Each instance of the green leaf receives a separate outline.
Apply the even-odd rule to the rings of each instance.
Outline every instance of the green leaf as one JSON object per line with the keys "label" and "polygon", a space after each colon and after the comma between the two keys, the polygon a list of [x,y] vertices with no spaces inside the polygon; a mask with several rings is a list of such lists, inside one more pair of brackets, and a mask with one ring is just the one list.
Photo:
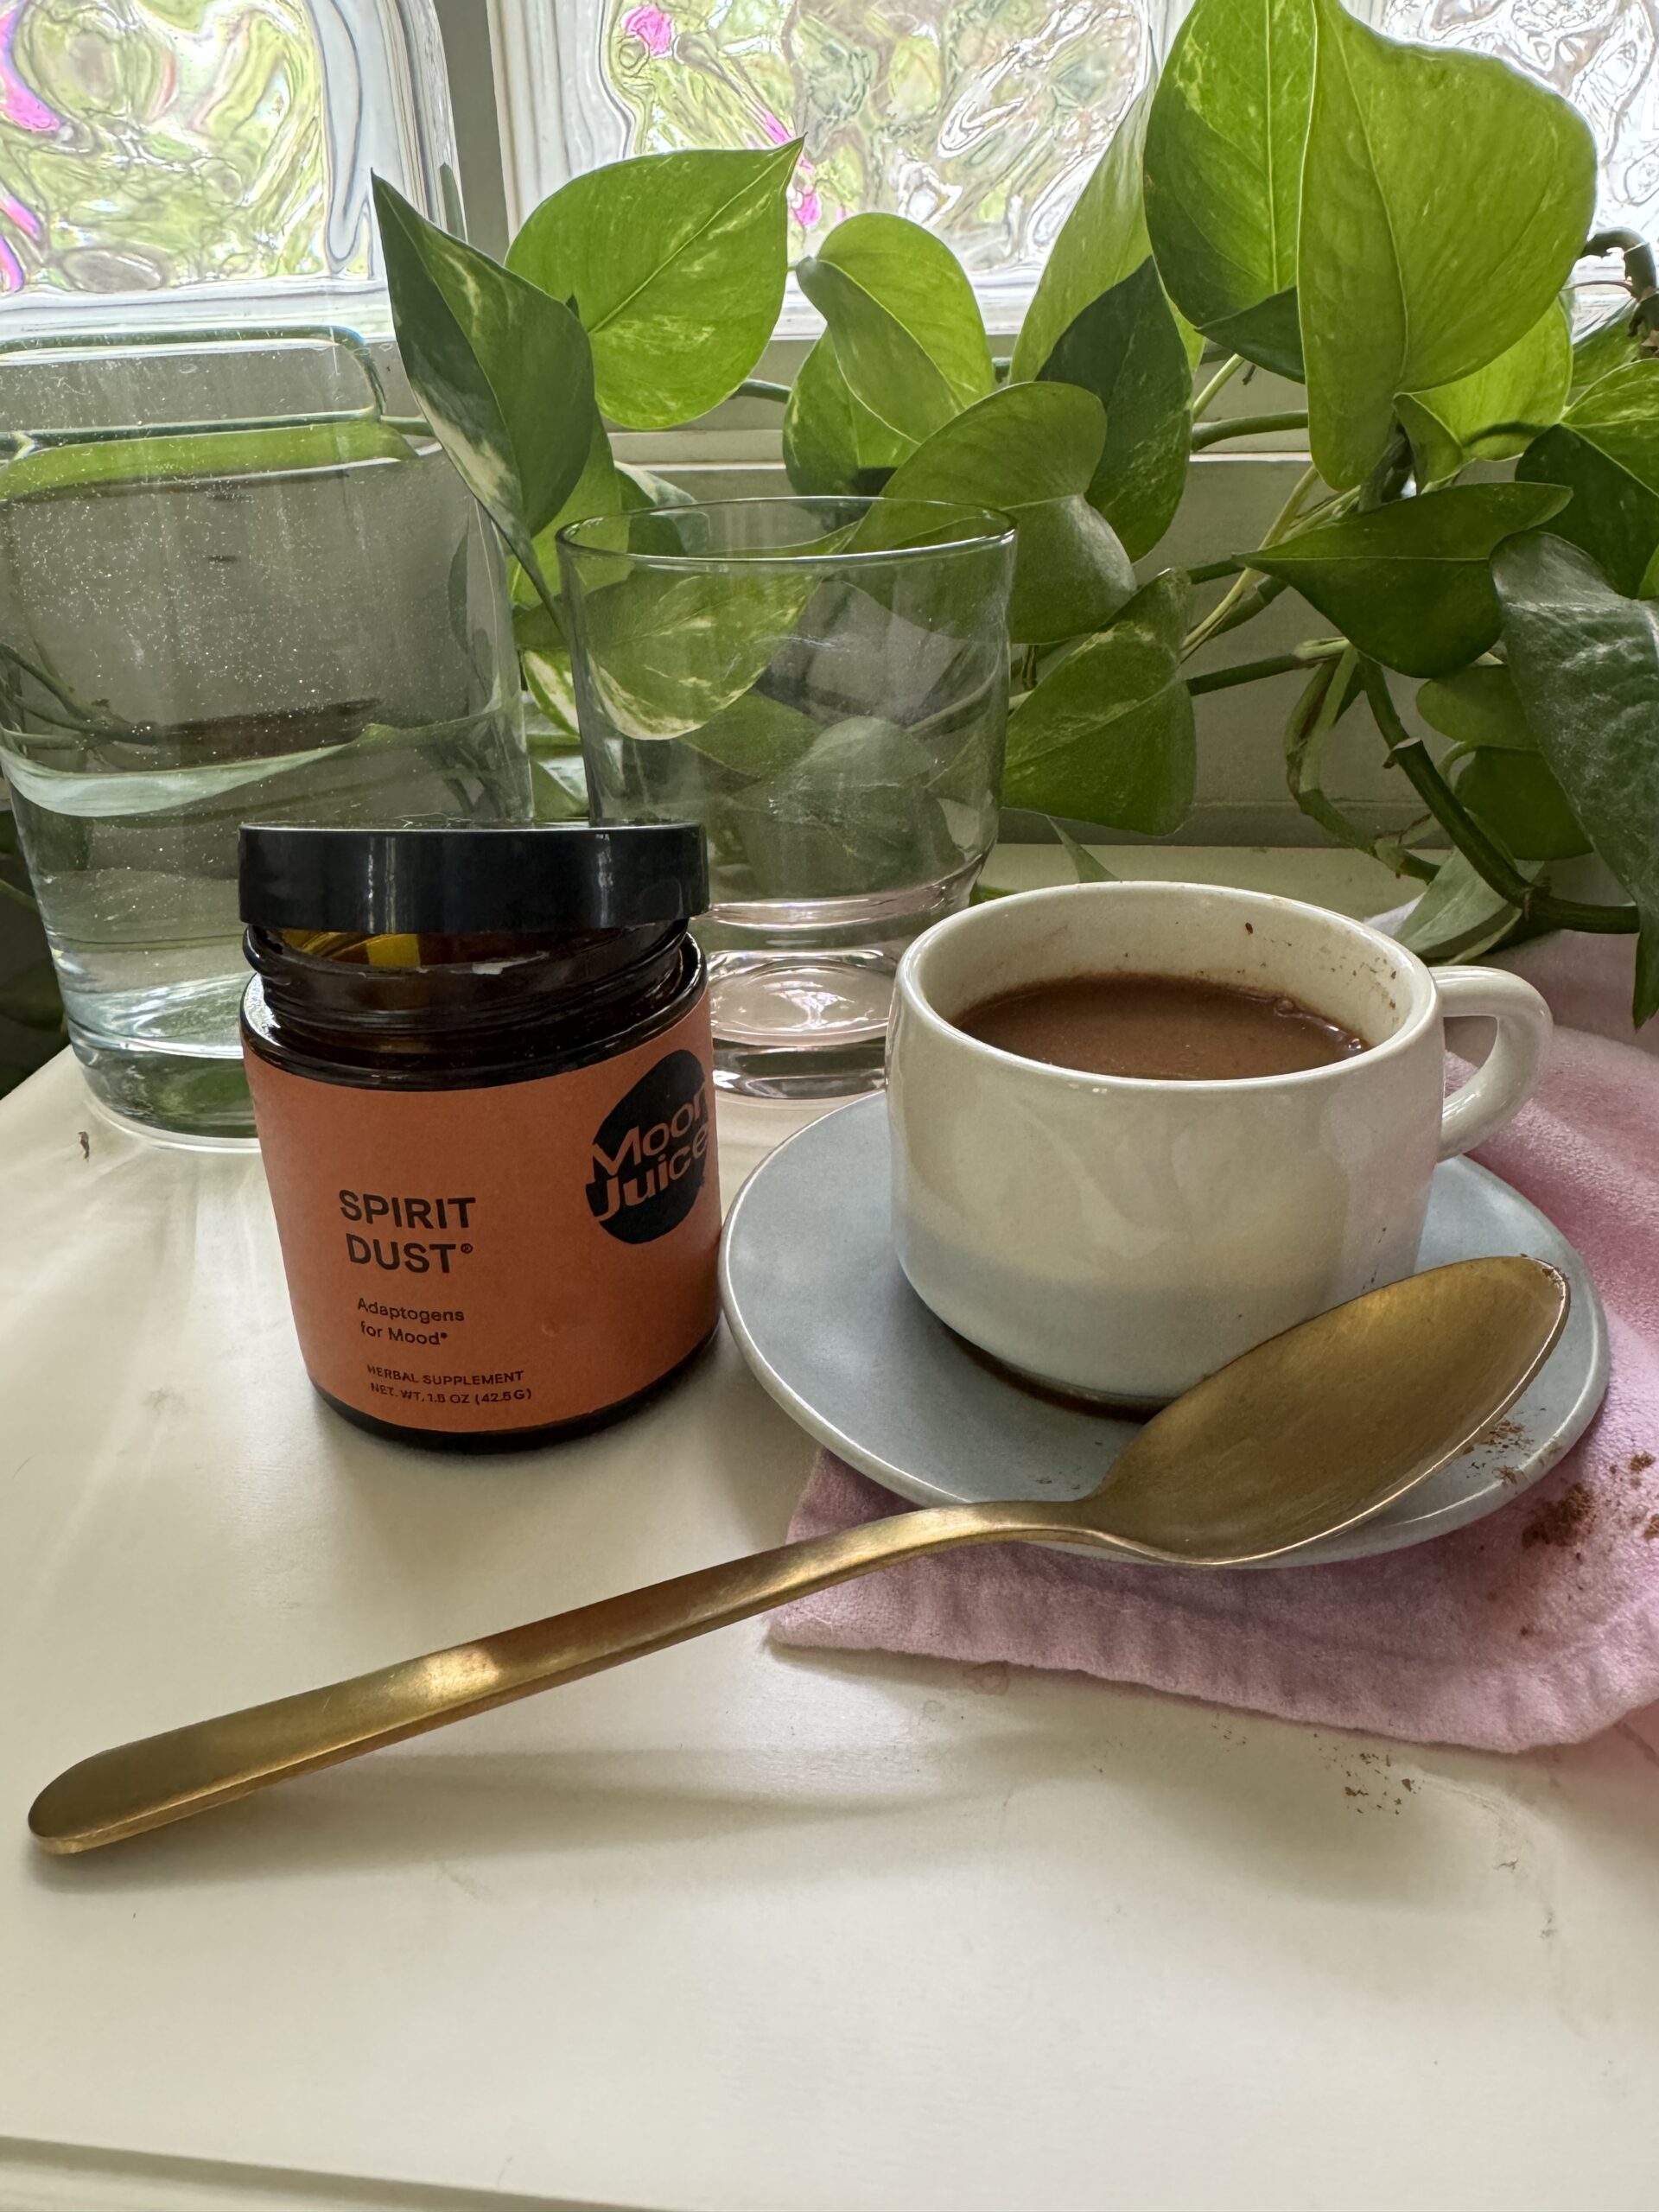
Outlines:
{"label": "green leaf", "polygon": [[414,456],[407,439],[379,420],[344,417],[254,430],[226,430],[73,443],[38,448],[0,467],[0,499],[15,500],[142,481],[180,481],[314,471],[371,461],[409,461]]}
{"label": "green leaf", "polygon": [[378,176],[373,192],[400,354],[411,386],[450,461],[521,562],[533,563],[532,538],[556,514],[583,473],[593,415],[593,371],[587,337],[568,308],[431,224]]}
{"label": "green leaf", "polygon": [[[556,605],[562,586],[556,547],[559,531],[575,522],[691,503],[693,496],[649,470],[614,461],[607,434],[595,414],[588,461],[579,481],[556,515],[536,537],[536,555]],[[515,642],[520,652],[563,652],[566,641],[560,614],[547,607],[521,566],[515,561],[510,566],[510,583]]]}
{"label": "green leaf", "polygon": [[1636,594],[1659,542],[1659,361],[1641,361],[1605,376],[1572,404],[1560,425],[1533,443],[1516,467],[1518,479],[1560,485],[1573,493],[1572,501],[1554,532],[1591,553],[1618,590]]}
{"label": "green leaf", "polygon": [[1458,486],[1356,514],[1305,531],[1249,556],[1249,563],[1292,584],[1365,654],[1408,675],[1437,677],[1459,667],[1491,646],[1498,634],[1501,617],[1488,566],[1493,549],[1507,537],[1550,518],[1564,503],[1548,486],[1492,484]]}
{"label": "green leaf", "polygon": [[1190,613],[1191,589],[1184,575],[1173,572],[1156,578],[1140,591],[1107,631],[1089,639],[1017,703],[1009,719],[1004,804],[1156,836],[1179,829],[1192,804],[1196,772],[1192,701],[1179,672],[1181,647]]}
{"label": "green leaf", "polygon": [[796,274],[804,291],[823,315],[842,375],[849,390],[888,429],[911,444],[920,442],[958,411],[946,379],[900,320],[836,265],[810,257],[798,265]]}
{"label": "green leaf", "polygon": [[[728,570],[682,572],[633,568],[609,583],[574,594],[569,591],[567,554],[565,613],[586,655],[588,675],[600,711],[619,728],[641,739],[678,738],[710,722],[751,687],[791,635],[798,615],[818,582],[817,571],[738,565]],[[579,556],[592,568],[595,557],[590,550]]]}
{"label": "green leaf", "polygon": [[1422,683],[1416,696],[1417,709],[1428,725],[1462,747],[1535,752],[1537,743],[1528,724],[1508,666],[1494,662],[1471,665]]}
{"label": "green leaf", "polygon": [[541,758],[532,746],[532,802],[534,819],[538,822],[586,821],[592,817],[584,764],[580,755],[560,753]]}
{"label": "green leaf", "polygon": [[908,732],[874,716],[849,718],[813,734],[809,748],[769,780],[745,789],[727,801],[724,812],[737,831],[759,896],[824,899],[881,890],[953,872],[962,866],[963,854],[952,842],[943,806],[927,790],[936,766],[930,749]]}
{"label": "green leaf", "polygon": [[1659,1008],[1659,608],[1613,590],[1586,552],[1558,537],[1535,531],[1503,546],[1493,563],[1510,667],[1539,748],[1599,853],[1633,899],[1643,922],[1634,1019],[1639,1026]]}
{"label": "green leaf", "polygon": [[523,673],[534,705],[547,727],[538,728],[536,734],[541,752],[568,753],[578,747],[580,734],[570,658],[565,651],[529,652],[524,657]]}
{"label": "green leaf", "polygon": [[887,497],[944,499],[999,509],[1012,517],[1019,533],[1009,619],[1010,637],[1017,643],[1050,643],[1096,629],[1129,599],[1135,587],[1131,564],[1114,531],[1086,499],[1106,439],[1101,404],[1092,395],[1065,384],[1007,385],[948,423],[896,470],[887,487]]}
{"label": "green leaf", "polygon": [[1072,385],[1094,393],[1106,411],[1106,443],[1085,496],[1111,524],[1132,560],[1150,551],[1171,524],[1185,486],[1192,409],[1192,377],[1185,346],[1151,258],[1082,311],[1061,337],[1041,370],[1041,379]]}
{"label": "green leaf", "polygon": [[534,592],[516,562],[512,572],[515,598],[511,613],[515,648],[521,655],[534,652],[563,652],[566,642],[563,627],[557,617],[537,598],[523,603],[515,597],[519,588]]}
{"label": "green leaf", "polygon": [[680,741],[720,767],[747,781],[775,776],[798,765],[812,749],[819,735],[819,726],[806,714],[784,702],[751,690],[702,727],[688,733]]}
{"label": "green leaf", "polygon": [[817,263],[835,267],[900,322],[943,377],[957,409],[991,391],[995,384],[988,340],[972,283],[947,245],[919,225],[895,215],[874,213],[845,219],[829,235]]}
{"label": "green leaf", "polygon": [[1519,919],[1519,911],[1490,887],[1460,851],[1450,853],[1395,933],[1398,942],[1426,960],[1446,962],[1473,958],[1498,944]]}
{"label": "green leaf", "polygon": [[1057,344],[1084,310],[1138,268],[1151,251],[1142,205],[1142,159],[1150,102],[1150,91],[1139,96],[1126,112],[1054,241],[1014,348],[1011,375],[1018,382],[1038,378]]}
{"label": "green leaf", "polygon": [[664,429],[701,415],[730,395],[753,368],[773,334],[786,282],[786,189],[800,149],[798,142],[763,151],[706,150],[645,156],[610,164],[575,177],[532,212],[508,251],[508,267],[558,300],[572,300],[592,342],[599,404],[613,421],[632,429]]}
{"label": "green leaf", "polygon": [[1050,817],[1049,825],[1072,864],[1075,877],[1077,882],[1113,882],[1121,880],[1086,847],[1077,841],[1060,823]]}
{"label": "green leaf", "polygon": [[[556,512],[537,531],[533,549],[543,579],[557,588],[556,542],[557,531],[574,522],[624,511],[623,481],[613,461],[609,439],[595,412],[593,417],[588,456],[580,477]],[[526,626],[528,641],[532,646],[543,639],[543,625],[551,626],[552,618],[541,605],[539,594],[521,565],[515,562],[511,573],[510,588],[518,632],[517,610],[536,608],[543,617],[540,624]]]}
{"label": "green leaf", "polygon": [[1576,340],[1573,346],[1572,387],[1575,394],[1615,370],[1630,365],[1641,358],[1640,340],[1631,327],[1631,308],[1628,299],[1609,317]]}
{"label": "green leaf", "polygon": [[[1444,385],[1397,397],[1398,411],[1413,444],[1420,482],[1430,483],[1452,476],[1470,460],[1503,461],[1524,452],[1532,437],[1558,422],[1567,400],[1571,374],[1572,353],[1567,318],[1559,304],[1554,302],[1539,322],[1511,347],[1471,376]],[[1497,430],[1494,426],[1518,423],[1530,426],[1523,431]]]}
{"label": "green leaf", "polygon": [[616,463],[623,512],[638,512],[696,504],[696,494],[639,463]]}
{"label": "green leaf", "polygon": [[1153,100],[1146,141],[1146,217],[1162,280],[1181,310],[1217,344],[1280,373],[1300,378],[1302,362],[1296,295],[1301,174],[1313,84],[1315,20],[1311,0],[1198,0],[1177,35]]}
{"label": "green leaf", "polygon": [[838,365],[833,341],[827,335],[814,344],[796,378],[784,414],[783,454],[791,487],[804,494],[868,494],[880,490],[894,467],[914,448],[914,442],[893,430],[853,396]]}
{"label": "green leaf", "polygon": [[1297,282],[1308,386],[1312,456],[1327,482],[1340,488],[1361,482],[1386,448],[1397,396],[1464,379],[1522,337],[1554,302],[1583,246],[1593,203],[1597,158],[1589,129],[1565,102],[1495,59],[1477,54],[1394,44],[1347,14],[1338,0],[1313,0],[1319,22],[1314,87],[1304,168]]}
{"label": "green leaf", "polygon": [[1207,335],[1217,347],[1239,354],[1264,368],[1296,381],[1305,380],[1306,372],[1303,356],[1298,293],[1294,289],[1278,294],[1247,312],[1216,323]]}
{"label": "green leaf", "polygon": [[1465,759],[1455,772],[1454,787],[1460,802],[1491,830],[1513,856],[1542,861],[1578,856],[1591,850],[1590,843],[1551,770],[1537,753],[1497,748],[1481,748]]}
{"label": "green leaf", "polygon": [[995,387],[989,351],[972,284],[948,247],[921,226],[895,215],[870,213],[838,224],[818,256],[804,258],[795,272],[803,289],[824,317],[842,378],[852,394],[889,429],[917,443]]}

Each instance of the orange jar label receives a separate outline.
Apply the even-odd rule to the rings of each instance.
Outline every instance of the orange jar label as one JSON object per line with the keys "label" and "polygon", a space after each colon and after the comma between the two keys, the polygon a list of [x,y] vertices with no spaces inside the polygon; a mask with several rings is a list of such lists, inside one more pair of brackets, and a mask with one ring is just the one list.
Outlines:
{"label": "orange jar label", "polygon": [[302,1352],[313,1382],[340,1403],[396,1426],[448,1432],[526,1429],[601,1413],[652,1385],[691,1353],[715,1326],[720,1211],[707,1000],[702,997],[675,1026],[627,1052],[561,1074],[479,1088],[398,1091],[322,1082],[273,1067],[251,1049],[245,1056]]}

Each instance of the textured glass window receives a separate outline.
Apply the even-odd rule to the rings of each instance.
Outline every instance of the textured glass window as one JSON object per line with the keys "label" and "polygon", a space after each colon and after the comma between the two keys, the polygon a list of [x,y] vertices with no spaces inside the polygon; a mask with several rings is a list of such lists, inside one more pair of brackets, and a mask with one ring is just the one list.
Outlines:
{"label": "textured glass window", "polygon": [[0,307],[6,314],[3,339],[75,326],[80,302],[128,326],[175,311],[224,320],[257,300],[273,313],[374,319],[374,238],[369,200],[372,168],[435,211],[444,205],[442,168],[454,158],[445,75],[431,0],[0,0]]}
{"label": "textured glass window", "polygon": [[[992,309],[1001,292],[1016,314],[1053,237],[1128,105],[1167,51],[1185,0],[493,0],[506,63],[519,214],[569,174],[631,154],[704,145],[759,146],[802,135],[807,143],[792,196],[791,256],[805,252],[844,213],[889,209],[922,221],[952,245]],[[1566,94],[1592,124],[1602,154],[1601,223],[1659,232],[1659,0],[1348,0],[1358,16],[1396,36],[1496,54]]]}
{"label": "textured glass window", "polygon": [[561,21],[561,59],[569,58],[573,37],[598,43],[604,115],[565,115],[573,166],[619,155],[709,145],[755,146],[803,136],[807,144],[791,198],[791,257],[805,252],[842,216],[868,209],[893,210],[923,223],[947,240],[976,278],[1028,285],[1084,180],[1154,62],[1154,30],[1140,0],[604,0],[582,29],[580,0]]}
{"label": "textured glass window", "polygon": [[[327,243],[327,186],[321,54],[315,25],[302,0],[124,0],[124,5],[86,6],[82,0],[0,0],[0,291],[34,285],[76,292],[138,293],[228,279],[309,276],[340,272]],[[365,274],[365,239],[360,235],[346,245]]]}

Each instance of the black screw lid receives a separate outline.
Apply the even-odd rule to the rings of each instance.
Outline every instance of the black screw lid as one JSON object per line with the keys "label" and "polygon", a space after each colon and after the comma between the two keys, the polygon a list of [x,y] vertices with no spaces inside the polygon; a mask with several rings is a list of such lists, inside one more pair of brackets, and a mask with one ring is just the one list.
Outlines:
{"label": "black screw lid", "polygon": [[461,825],[402,829],[249,823],[240,830],[239,910],[244,922],[264,928],[456,936],[582,929],[607,930],[688,920],[708,905],[707,861],[702,830],[690,823],[626,824]]}

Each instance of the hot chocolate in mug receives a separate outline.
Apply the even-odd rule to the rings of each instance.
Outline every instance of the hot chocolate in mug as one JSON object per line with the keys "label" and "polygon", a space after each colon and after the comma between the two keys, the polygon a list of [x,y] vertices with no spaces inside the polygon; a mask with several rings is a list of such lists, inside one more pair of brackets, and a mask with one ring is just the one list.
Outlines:
{"label": "hot chocolate in mug", "polygon": [[[1165,1402],[1250,1346],[1334,1305],[1405,1275],[1414,1267],[1434,1165],[1480,1142],[1514,1115],[1533,1090],[1552,1030],[1546,1002],[1521,978],[1485,968],[1428,968],[1380,931],[1323,909],[1257,893],[1173,883],[1108,883],[1037,891],[963,911],[918,939],[899,963],[887,1054],[894,1238],[900,1266],[918,1295],[949,1327],[1013,1370],[1052,1386],[1141,1407]],[[1112,973],[1188,977],[1291,998],[1364,1040],[1363,1052],[1296,1072],[1219,1080],[1171,1080],[1085,1073],[1016,1056],[965,1033],[955,1020],[996,995],[1061,979]],[[1443,1015],[1492,1017],[1497,1038],[1483,1066],[1448,1099],[1443,1096]]]}

